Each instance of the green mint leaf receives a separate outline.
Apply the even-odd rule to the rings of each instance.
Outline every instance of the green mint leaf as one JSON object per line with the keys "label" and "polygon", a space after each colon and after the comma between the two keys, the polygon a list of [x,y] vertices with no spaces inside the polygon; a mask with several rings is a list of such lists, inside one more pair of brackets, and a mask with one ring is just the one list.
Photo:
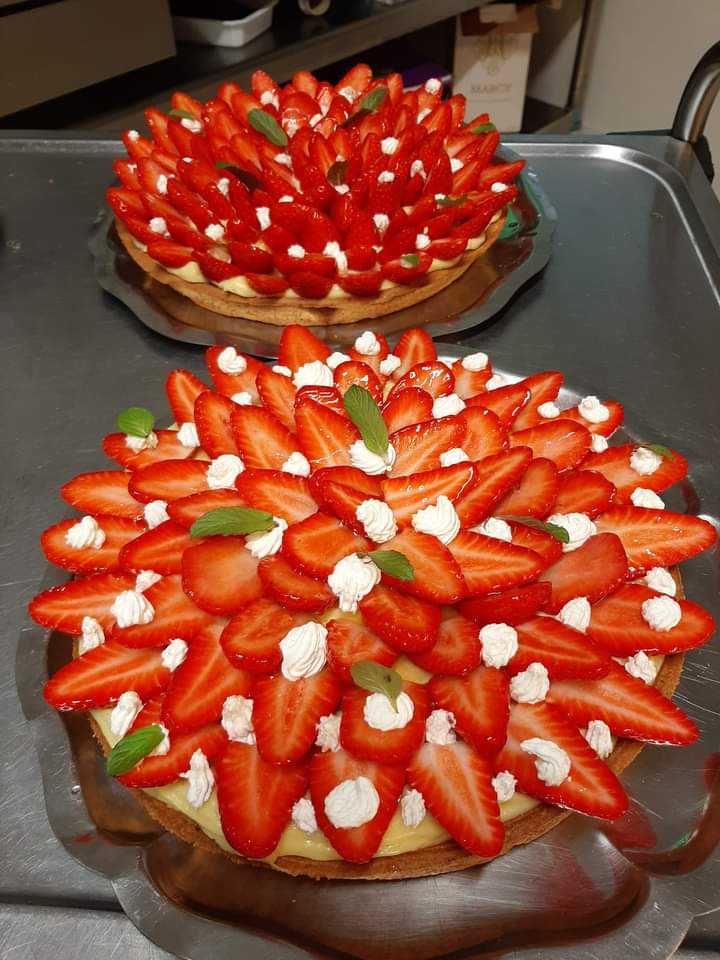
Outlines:
{"label": "green mint leaf", "polygon": [[354,383],[344,394],[343,403],[349,417],[360,432],[363,441],[368,450],[383,458],[387,456],[389,441],[387,427],[377,404],[368,390]]}
{"label": "green mint leaf", "polygon": [[280,147],[285,147],[288,143],[288,137],[282,128],[272,116],[261,109],[253,109],[248,112],[247,118],[250,126],[262,135],[271,143]]}
{"label": "green mint leaf", "polygon": [[190,537],[247,535],[252,533],[269,531],[276,525],[272,514],[265,511],[252,508],[238,507],[229,507],[210,510],[197,519],[190,528]]}
{"label": "green mint leaf", "polygon": [[664,445],[660,444],[644,444],[642,445],[664,459],[675,460],[675,454],[671,449]]}
{"label": "green mint leaf", "polygon": [[410,581],[414,580],[414,571],[410,562],[404,554],[398,551],[392,550],[377,550],[366,554],[381,571],[401,581]]}
{"label": "green mint leaf", "polygon": [[420,261],[419,255],[415,253],[411,253],[409,254],[405,254],[401,256],[401,262],[404,267],[410,268],[414,267],[418,265]]}
{"label": "green mint leaf", "polygon": [[337,160],[329,167],[327,174],[327,180],[334,186],[344,185],[347,171],[348,162],[344,160]]}
{"label": "green mint leaf", "polygon": [[436,201],[437,205],[443,207],[452,207],[460,205],[466,202],[467,198],[467,194],[463,194],[456,197],[445,196],[437,200]]}
{"label": "green mint leaf", "polygon": [[253,173],[235,164],[227,162],[218,162],[215,163],[216,169],[230,172],[246,186],[251,191],[258,189],[263,187],[263,182]]}
{"label": "green mint leaf", "polygon": [[549,534],[562,543],[569,543],[569,535],[566,529],[556,524],[546,522],[532,517],[509,515],[504,515],[502,519],[519,523],[540,530]]}
{"label": "green mint leaf", "polygon": [[106,765],[107,772],[111,776],[116,776],[126,773],[134,767],[160,744],[164,737],[164,733],[160,725],[155,724],[140,728],[122,738],[112,749],[107,758]]}
{"label": "green mint leaf", "polygon": [[119,430],[129,436],[143,437],[147,437],[153,429],[154,423],[154,417],[152,413],[145,408],[139,407],[129,407],[118,414],[116,421]]}
{"label": "green mint leaf", "polygon": [[397,699],[402,691],[402,680],[399,674],[391,668],[372,661],[359,661],[351,666],[350,671],[354,683],[359,687],[372,693],[380,693],[386,696],[397,713]]}
{"label": "green mint leaf", "polygon": [[495,132],[497,128],[492,122],[485,123],[479,124],[472,128],[470,132],[473,134],[485,134]]}
{"label": "green mint leaf", "polygon": [[187,111],[180,109],[174,108],[169,111],[169,116],[176,118],[183,119],[191,120],[193,121],[198,119],[194,115]]}
{"label": "green mint leaf", "polygon": [[514,211],[512,205],[507,208],[505,223],[498,239],[503,240],[511,239],[519,233],[522,226],[520,219]]}
{"label": "green mint leaf", "polygon": [[382,104],[388,92],[387,87],[381,85],[376,87],[363,97],[359,104],[358,111],[370,112],[374,112],[378,110]]}

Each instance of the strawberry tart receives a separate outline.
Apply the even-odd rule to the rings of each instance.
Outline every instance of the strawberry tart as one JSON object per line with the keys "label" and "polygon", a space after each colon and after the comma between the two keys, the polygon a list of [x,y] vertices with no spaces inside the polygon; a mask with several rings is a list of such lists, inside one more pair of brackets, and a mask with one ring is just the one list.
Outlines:
{"label": "strawberry tart", "polygon": [[277,324],[339,324],[380,316],[411,306],[448,286],[491,246],[502,230],[508,206],[519,196],[514,182],[525,163],[495,161],[500,136],[486,113],[466,122],[464,96],[457,94],[443,101],[440,81],[431,79],[420,90],[404,91],[400,74],[374,79],[370,68],[359,63],[335,87],[302,70],[282,88],[261,70],[253,74],[250,93],[231,82],[221,85],[217,97],[204,104],[183,93],[174,93],[169,115],[153,108],[146,111],[150,139],[131,129],[122,136],[129,157],[113,162],[120,184],[106,192],[121,243],[150,279],[170,286],[197,305],[220,314]]}
{"label": "strawberry tart", "polygon": [[687,474],[682,454],[653,443],[607,443],[624,418],[619,402],[589,396],[567,410],[557,406],[563,374],[550,370],[517,381],[494,371],[485,353],[443,358],[423,330],[406,331],[392,352],[383,337],[365,331],[347,355],[332,353],[303,326],[289,326],[283,333],[278,364],[267,366],[231,347],[207,349],[210,386],[186,370],[172,370],[166,385],[174,425],[160,429],[144,407],[124,409],[102,447],[116,467],[79,475],[61,487],[61,496],[81,514],[53,525],[41,536],[45,555],[74,578],[35,597],[29,611],[38,624],[74,637],[74,655],[45,685],[46,701],[56,709],[86,711],[109,768],[168,829],[200,847],[309,877],[396,878],[436,874],[476,864],[541,835],[571,811],[610,821],[624,816],[629,801],[617,775],[646,742],[682,747],[698,737],[696,725],[669,699],[679,678],[683,652],[707,642],[716,626],[709,613],[683,596],[676,566],[715,543],[715,529],[703,519],[667,510],[660,494]]}

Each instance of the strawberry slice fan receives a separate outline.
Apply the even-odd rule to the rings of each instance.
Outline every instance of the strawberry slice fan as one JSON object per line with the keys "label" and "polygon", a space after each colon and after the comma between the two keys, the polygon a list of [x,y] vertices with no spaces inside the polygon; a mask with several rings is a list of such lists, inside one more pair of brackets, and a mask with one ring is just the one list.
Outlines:
{"label": "strawberry slice fan", "polygon": [[346,323],[406,308],[448,286],[494,243],[519,192],[514,183],[525,161],[503,162],[496,158],[500,135],[486,114],[467,120],[463,95],[441,100],[441,84],[432,80],[419,90],[405,91],[399,74],[374,79],[368,66],[360,64],[334,86],[301,72],[282,88],[261,70],[253,73],[250,93],[233,83],[222,84],[216,97],[204,104],[183,93],[174,93],[168,115],[154,108],[146,110],[149,138],[132,129],[122,134],[127,156],[112,164],[121,184],[106,191],[122,245],[145,273],[208,310],[273,323]]}
{"label": "strawberry slice fan", "polygon": [[[392,352],[383,337],[364,331],[348,355],[333,354],[303,326],[289,326],[283,334],[278,364],[269,368],[229,347],[207,349],[207,382],[184,370],[172,370],[166,385],[174,426],[156,430],[153,413],[138,406],[124,410],[102,447],[117,466],[73,478],[60,494],[81,516],[52,525],[40,540],[47,557],[75,577],[36,596],[29,608],[37,624],[75,637],[74,658],[48,679],[44,696],[55,709],[87,711],[112,775],[131,788],[154,788],[152,814],[173,829],[193,819],[226,852],[314,876],[342,877],[362,863],[369,878],[389,854],[395,877],[460,869],[539,836],[551,823],[540,804],[610,820],[623,816],[629,802],[617,775],[644,742],[681,746],[697,739],[697,726],[669,699],[678,680],[684,652],[707,642],[716,626],[707,611],[683,596],[677,565],[715,543],[715,529],[703,519],[667,511],[659,494],[685,477],[688,464],[680,453],[654,443],[609,445],[624,415],[619,402],[588,396],[571,409],[558,409],[562,374],[549,370],[510,384],[480,351],[454,361],[438,358],[433,340],[419,328],[404,333]],[[162,790],[174,784],[172,817]]]}

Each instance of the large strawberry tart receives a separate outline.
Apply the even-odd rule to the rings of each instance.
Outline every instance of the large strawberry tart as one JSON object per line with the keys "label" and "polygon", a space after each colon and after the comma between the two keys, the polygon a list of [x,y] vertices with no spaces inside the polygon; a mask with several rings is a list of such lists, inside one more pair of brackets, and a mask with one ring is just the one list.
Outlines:
{"label": "large strawberry tart", "polygon": [[151,139],[131,129],[122,136],[129,156],[113,163],[122,186],[107,190],[121,242],[146,274],[213,312],[274,323],[346,323],[394,312],[435,294],[459,277],[492,244],[502,230],[507,207],[518,195],[513,183],[525,162],[494,162],[500,136],[486,114],[465,122],[465,98],[459,93],[443,101],[441,82],[431,79],[420,90],[404,91],[400,74],[374,79],[369,66],[357,64],[335,87],[302,71],[281,89],[263,70],[253,74],[250,94],[234,83],[222,84],[217,97],[204,104],[183,93],[174,93],[169,115],[153,108],[145,111]]}
{"label": "large strawberry tart", "polygon": [[41,537],[46,556],[75,577],[33,599],[29,612],[39,624],[75,637],[74,658],[49,678],[44,696],[55,709],[87,711],[112,775],[136,792],[150,813],[178,835],[200,846],[314,877],[405,877],[465,868],[541,835],[570,810],[611,821],[624,815],[629,801],[617,774],[646,742],[680,746],[697,739],[697,727],[669,698],[679,677],[683,652],[707,642],[715,626],[710,614],[683,596],[676,565],[714,544],[716,531],[703,519],[668,511],[659,494],[687,474],[683,455],[658,444],[607,443],[624,417],[620,403],[589,396],[568,410],[557,407],[562,373],[545,371],[515,382],[493,370],[485,353],[439,358],[433,341],[418,328],[405,333],[391,352],[383,337],[365,331],[347,355],[332,353],[303,326],[289,326],[283,334],[278,365],[265,365],[228,347],[210,347],[206,355],[211,387],[186,370],[172,370],[166,385],[174,426],[161,430],[143,407],[124,410],[102,447],[118,467],[81,475],[62,486],[61,496],[83,515],[54,524]]}

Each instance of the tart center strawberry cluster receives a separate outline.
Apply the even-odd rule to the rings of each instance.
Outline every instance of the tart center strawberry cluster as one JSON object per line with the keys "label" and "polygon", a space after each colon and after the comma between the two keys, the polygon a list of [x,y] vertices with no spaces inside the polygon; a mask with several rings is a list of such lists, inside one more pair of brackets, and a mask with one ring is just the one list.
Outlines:
{"label": "tart center strawberry cluster", "polygon": [[421,284],[434,263],[447,266],[475,245],[495,217],[518,196],[513,183],[525,162],[493,162],[500,137],[486,114],[465,122],[465,99],[460,93],[443,102],[441,85],[433,80],[418,90],[405,91],[399,74],[374,79],[369,66],[357,65],[334,87],[302,71],[281,89],[263,70],[254,73],[249,94],[234,83],[222,84],[217,97],[204,104],[183,93],[174,93],[169,115],[153,108],[146,110],[150,139],[131,129],[122,136],[129,158],[113,162],[121,186],[108,189],[107,198],[114,213],[149,256],[168,269],[196,268],[189,278],[223,285],[235,292],[277,297],[289,291],[303,298],[325,298],[333,289],[342,296],[373,296],[384,283]]}
{"label": "tart center strawberry cluster", "polygon": [[517,789],[533,798],[593,816],[618,818],[628,799],[607,761],[617,738],[686,745],[698,736],[694,723],[653,685],[659,658],[704,644],[715,628],[708,612],[679,596],[670,568],[712,545],[716,532],[706,520],[667,511],[659,494],[687,474],[686,459],[663,445],[607,443],[624,418],[620,403],[591,397],[561,410],[561,373],[544,372],[516,381],[495,371],[485,353],[443,358],[423,330],[407,331],[391,352],[384,338],[367,330],[347,353],[331,352],[304,327],[286,328],[277,365],[267,366],[226,346],[207,350],[211,388],[185,369],[171,372],[166,387],[176,427],[159,430],[149,410],[125,409],[102,447],[120,468],[80,475],[63,486],[62,497],[83,515],[54,525],[41,538],[48,559],[75,574],[74,580],[36,596],[29,609],[37,623],[78,637],[77,657],[48,680],[44,696],[58,710],[111,710],[109,771],[130,787],[158,787],[185,778],[189,805],[201,808],[215,792],[227,843],[247,857],[269,857],[288,826],[326,838],[345,861],[364,862],[375,856],[393,819],[411,832],[430,814],[467,852],[494,857],[503,847],[502,809]]}

